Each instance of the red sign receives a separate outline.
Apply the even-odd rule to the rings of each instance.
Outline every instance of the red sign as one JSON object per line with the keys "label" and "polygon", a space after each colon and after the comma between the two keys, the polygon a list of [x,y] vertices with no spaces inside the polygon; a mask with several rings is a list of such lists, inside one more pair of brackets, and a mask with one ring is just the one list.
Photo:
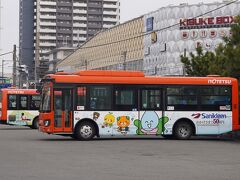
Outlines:
{"label": "red sign", "polygon": [[211,38],[215,38],[217,35],[217,31],[213,30],[210,31],[210,36]]}
{"label": "red sign", "polygon": [[182,38],[184,39],[188,39],[189,35],[189,32],[183,31],[182,34]]}
{"label": "red sign", "polygon": [[224,16],[222,17],[214,17],[202,18],[204,17],[198,18],[184,19],[180,19],[180,29],[195,29],[212,28],[229,27],[230,25],[235,23],[235,17],[233,16]]}

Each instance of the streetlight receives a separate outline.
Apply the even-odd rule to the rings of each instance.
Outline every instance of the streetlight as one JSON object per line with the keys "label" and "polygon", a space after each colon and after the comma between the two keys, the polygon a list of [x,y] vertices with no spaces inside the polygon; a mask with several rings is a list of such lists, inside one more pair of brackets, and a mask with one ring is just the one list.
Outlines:
{"label": "streetlight", "polygon": [[11,60],[3,60],[2,58],[2,79],[1,84],[4,84],[3,79],[4,81],[4,63],[7,61],[13,61]]}

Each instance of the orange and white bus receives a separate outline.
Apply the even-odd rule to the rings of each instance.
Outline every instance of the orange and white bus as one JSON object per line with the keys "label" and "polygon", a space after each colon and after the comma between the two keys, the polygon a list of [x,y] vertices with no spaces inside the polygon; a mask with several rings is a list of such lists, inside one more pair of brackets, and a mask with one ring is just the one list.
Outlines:
{"label": "orange and white bus", "polygon": [[0,92],[0,112],[1,110],[0,119],[0,123],[3,124],[15,125],[28,126],[34,129],[37,129],[38,127],[39,108],[41,99],[40,95],[36,90],[32,89],[1,89]]}
{"label": "orange and white bus", "polygon": [[107,135],[111,136],[150,135],[161,135],[165,137],[170,137],[174,136],[178,139],[188,139],[194,135],[217,135],[234,131],[240,128],[238,104],[238,83],[236,79],[225,77],[147,77],[141,72],[111,71],[81,71],[73,74],[59,73],[45,76],[43,80],[42,97],[39,120],[40,131],[50,134],[68,135],[81,140],[89,140],[96,136],[98,137]]}

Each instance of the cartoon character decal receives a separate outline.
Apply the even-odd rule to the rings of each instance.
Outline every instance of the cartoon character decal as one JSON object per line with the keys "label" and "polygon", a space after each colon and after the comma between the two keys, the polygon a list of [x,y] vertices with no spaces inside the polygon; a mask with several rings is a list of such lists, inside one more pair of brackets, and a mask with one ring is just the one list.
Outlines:
{"label": "cartoon character decal", "polygon": [[147,111],[149,112],[144,112],[143,116],[142,116],[141,120],[138,120],[138,119],[134,121],[134,125],[138,128],[136,132],[136,133],[140,135],[155,134],[163,134],[161,133],[165,130],[164,125],[170,120],[168,119],[170,118],[166,117],[159,118],[156,112],[154,111]]}
{"label": "cartoon character decal", "polygon": [[96,112],[95,112],[93,114],[93,120],[96,121],[97,121],[98,117],[99,119],[100,113]]}
{"label": "cartoon character decal", "polygon": [[35,112],[36,111],[31,112],[25,111],[9,111],[7,117],[8,115],[8,122],[9,124],[18,125],[30,125],[28,126],[32,125],[32,122],[35,117],[38,116],[38,112],[37,111]]}
{"label": "cartoon character decal", "polygon": [[117,131],[120,132],[122,133],[120,134],[126,135],[129,130],[130,121],[130,117],[128,116],[121,116],[117,118],[117,127],[118,125]]}
{"label": "cartoon character decal", "polygon": [[112,113],[108,113],[110,114],[105,115],[104,120],[102,127],[102,128],[109,127],[111,128],[112,127],[114,122],[115,122],[115,118]]}

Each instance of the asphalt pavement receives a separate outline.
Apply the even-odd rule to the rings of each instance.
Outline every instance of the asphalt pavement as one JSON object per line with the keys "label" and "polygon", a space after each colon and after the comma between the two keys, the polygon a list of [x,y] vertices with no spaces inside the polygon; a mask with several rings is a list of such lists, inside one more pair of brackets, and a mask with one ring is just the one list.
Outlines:
{"label": "asphalt pavement", "polygon": [[201,137],[186,141],[168,140],[158,137],[148,138],[150,137],[132,138],[102,138],[87,142],[77,141],[70,138],[53,135],[49,135],[24,127],[20,127],[0,125],[0,180],[99,180],[184,180],[240,180],[240,141],[236,139],[232,139],[228,137]]}

